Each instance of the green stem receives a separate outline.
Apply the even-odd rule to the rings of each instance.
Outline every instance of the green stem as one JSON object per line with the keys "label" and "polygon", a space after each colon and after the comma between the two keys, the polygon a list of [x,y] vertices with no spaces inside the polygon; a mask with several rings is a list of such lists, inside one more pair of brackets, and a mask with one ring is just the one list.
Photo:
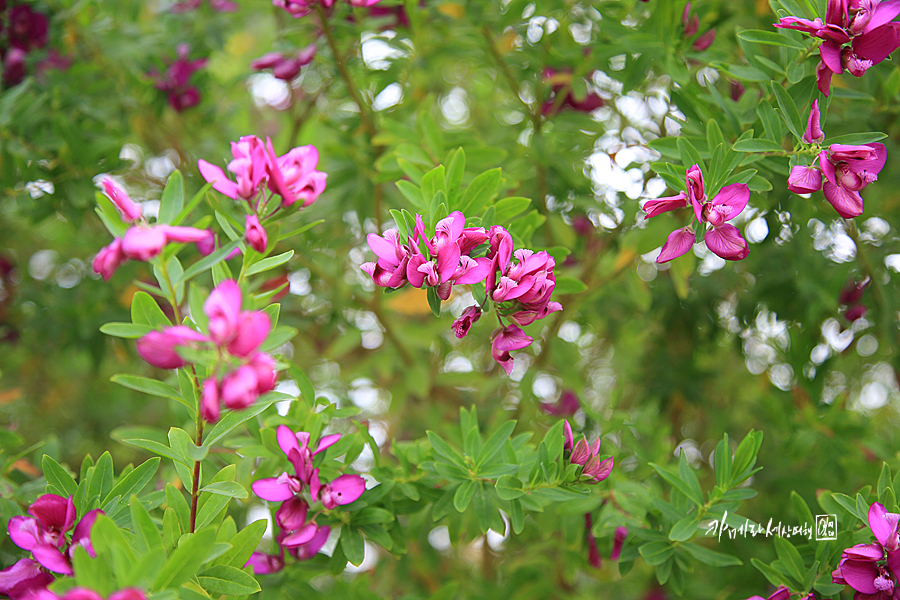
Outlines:
{"label": "green stem", "polygon": [[[201,461],[195,461],[192,482],[192,493],[190,519],[190,525],[189,532],[194,534],[196,523],[197,509],[199,497],[200,473],[201,465]],[[197,436],[196,447],[202,446],[203,432],[203,419],[198,406],[197,417]]]}

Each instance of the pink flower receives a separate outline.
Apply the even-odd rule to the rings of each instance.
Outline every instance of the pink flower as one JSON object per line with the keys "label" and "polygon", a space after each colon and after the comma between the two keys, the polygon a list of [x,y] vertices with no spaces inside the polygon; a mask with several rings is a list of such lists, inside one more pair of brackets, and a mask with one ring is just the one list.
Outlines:
{"label": "pink flower", "polygon": [[127,259],[122,250],[122,242],[121,238],[115,238],[112,243],[100,250],[92,262],[92,268],[94,272],[100,274],[104,280],[108,281],[120,265],[124,263]]}
{"label": "pink flower", "polygon": [[615,529],[613,547],[611,552],[610,559],[614,561],[619,560],[623,544],[628,534],[628,530],[625,526],[620,526]]}
{"label": "pink flower", "polygon": [[260,253],[264,253],[266,249],[268,241],[266,230],[259,221],[258,216],[254,215],[247,215],[245,221],[245,230],[244,237],[246,242],[256,251]]}
{"label": "pink flower", "polygon": [[826,198],[842,218],[851,218],[861,215],[864,209],[863,200],[859,193],[867,185],[876,180],[886,161],[886,149],[883,144],[874,143],[858,146],[832,144],[827,152],[823,151],[819,156],[819,165],[826,178],[823,190]]}
{"label": "pink flower", "polygon": [[788,189],[793,192],[799,194],[806,194],[815,192],[821,190],[823,181],[822,173],[818,168],[806,166],[798,165],[792,168],[790,174],[788,181]]}
{"label": "pink flower", "polygon": [[777,588],[768,598],[763,598],[759,596],[752,596],[746,600],[789,600],[791,595],[790,591],[787,587],[782,585]]}
{"label": "pink flower", "polygon": [[808,120],[807,128],[802,138],[805,143],[810,144],[820,142],[824,140],[824,134],[820,125],[820,113],[818,105],[818,98],[812,103]]}
{"label": "pink flower", "polygon": [[280,53],[269,53],[251,62],[250,67],[256,70],[272,69],[272,74],[277,78],[287,81],[291,81],[299,74],[302,67],[309,64],[312,60],[317,50],[315,43],[310,45],[299,51],[294,55],[284,55]]}
{"label": "pink flower", "polygon": [[746,206],[749,200],[750,194],[749,188],[744,184],[732,184],[721,189],[714,199],[705,205],[702,215],[704,222],[712,225],[712,229],[707,231],[704,238],[707,246],[712,252],[727,260],[741,260],[749,254],[749,248],[747,243],[740,234],[736,227],[725,222],[738,216]]}
{"label": "pink flower", "polygon": [[162,331],[153,331],[140,338],[136,344],[138,353],[146,362],[158,368],[165,369],[176,369],[184,366],[188,363],[177,354],[176,348],[180,346],[189,346],[196,343],[209,341],[207,337],[185,326],[168,327]]}
{"label": "pink flower", "polygon": [[338,477],[329,484],[322,486],[319,492],[318,496],[326,509],[334,509],[336,506],[349,504],[359,498],[365,490],[365,481],[361,476],[353,474],[346,474]]}
{"label": "pink flower", "polygon": [[189,80],[193,73],[205,66],[207,59],[188,60],[190,48],[187,44],[182,44],[177,47],[177,58],[170,66],[164,75],[160,75],[157,71],[151,71],[150,75],[155,79],[155,85],[156,89],[166,92],[169,103],[172,108],[179,112],[198,104],[200,100],[199,90],[194,86],[188,84]]}
{"label": "pink flower", "polygon": [[245,364],[223,378],[221,386],[221,399],[227,408],[238,410],[244,409],[252,405],[259,395],[257,390],[259,382],[255,370]]}
{"label": "pink flower", "polygon": [[[67,575],[73,575],[71,559],[75,547],[83,546],[91,556],[95,555],[90,543],[90,531],[98,514],[103,514],[98,508],[89,512],[76,524],[70,538],[66,537],[77,517],[73,500],[70,495],[68,499],[52,494],[45,494],[37,499],[29,508],[28,512],[33,518],[17,516],[11,518],[7,527],[10,538],[17,546],[32,553],[36,561],[43,567],[50,571]],[[14,587],[22,583],[21,576],[31,581],[43,579],[34,574],[32,566],[26,563],[19,568],[16,575],[9,573],[10,581],[7,585]],[[0,577],[0,586],[4,580]]]}
{"label": "pink flower", "polygon": [[198,169],[205,180],[213,185],[213,189],[233,199],[241,199],[252,201],[260,194],[260,186],[268,176],[268,164],[265,144],[257,136],[244,136],[237,142],[231,142],[231,148],[233,159],[228,165],[228,170],[236,175],[236,183],[227,178],[222,169],[201,159],[198,162]]}
{"label": "pink flower", "polygon": [[541,410],[547,414],[559,416],[568,415],[573,415],[580,407],[580,402],[577,395],[572,390],[564,390],[556,403],[541,403]]}
{"label": "pink flower", "polygon": [[109,177],[105,177],[102,181],[104,192],[114,204],[121,214],[123,221],[129,222],[138,221],[141,217],[141,207],[131,200],[127,193],[116,181]]}
{"label": "pink flower", "polygon": [[45,588],[54,581],[54,576],[42,569],[39,563],[30,559],[22,559],[0,572],[0,594],[6,595],[12,600],[20,600],[25,597]]}
{"label": "pink flower", "polygon": [[660,264],[667,262],[683,255],[689,251],[693,246],[695,241],[695,233],[692,227],[688,226],[674,231],[669,235],[656,261]]}
{"label": "pink flower", "polygon": [[200,410],[202,418],[209,423],[217,423],[220,417],[220,401],[219,384],[215,377],[206,380],[203,384],[200,402]]}
{"label": "pink flower", "polygon": [[492,356],[509,375],[512,371],[514,362],[510,354],[511,350],[519,350],[527,347],[533,342],[533,338],[526,335],[517,325],[507,325],[506,327],[502,327],[495,330],[492,335]]}
{"label": "pink flower", "polygon": [[465,337],[474,323],[478,321],[482,313],[480,306],[474,305],[465,309],[460,317],[452,323],[452,328],[457,338],[461,338]]}
{"label": "pink flower", "polygon": [[254,552],[248,560],[244,567],[250,566],[253,570],[254,575],[261,575],[274,573],[280,571],[284,568],[283,550],[281,556],[271,555],[260,552]]}
{"label": "pink flower", "polygon": [[284,155],[276,158],[273,151],[271,141],[267,139],[267,166],[269,177],[268,184],[270,190],[282,196],[282,205],[289,206],[300,199],[303,208],[312,204],[325,189],[327,174],[316,170],[319,158],[318,150],[314,146],[310,145],[294,148]]}
{"label": "pink flower", "polygon": [[651,218],[660,214],[681,208],[686,208],[688,204],[687,195],[681,191],[678,195],[670,197],[666,197],[648,200],[643,205],[642,210],[647,213],[646,218]]}
{"label": "pink flower", "polygon": [[711,29],[706,32],[696,39],[693,44],[693,49],[698,51],[702,51],[707,49],[711,46],[715,39],[716,33],[716,29]]}
{"label": "pink flower", "polygon": [[252,354],[265,339],[271,328],[271,321],[265,313],[258,311],[241,311],[241,290],[234,280],[225,280],[212,291],[204,304],[204,312],[208,315],[210,339],[220,347],[226,347],[233,356],[244,358]]}

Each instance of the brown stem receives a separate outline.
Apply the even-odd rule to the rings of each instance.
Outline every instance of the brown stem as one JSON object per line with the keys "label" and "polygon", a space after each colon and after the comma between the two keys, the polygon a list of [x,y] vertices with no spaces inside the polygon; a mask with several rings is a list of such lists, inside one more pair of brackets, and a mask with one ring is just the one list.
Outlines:
{"label": "brown stem", "polygon": [[[192,494],[190,518],[190,533],[195,533],[197,510],[199,495],[201,461],[195,461],[192,482]],[[197,436],[196,447],[202,446],[203,434],[203,426],[204,422],[198,405],[197,420]],[[195,375],[195,384],[196,382],[196,373]]]}
{"label": "brown stem", "polygon": [[370,137],[374,137],[377,132],[368,111],[368,107],[363,101],[354,81],[351,76],[346,66],[343,56],[339,50],[330,25],[327,14],[321,4],[316,3],[315,8],[321,24],[322,29],[332,53],[337,67],[348,89],[348,92],[358,107],[360,112],[360,117],[363,125]]}

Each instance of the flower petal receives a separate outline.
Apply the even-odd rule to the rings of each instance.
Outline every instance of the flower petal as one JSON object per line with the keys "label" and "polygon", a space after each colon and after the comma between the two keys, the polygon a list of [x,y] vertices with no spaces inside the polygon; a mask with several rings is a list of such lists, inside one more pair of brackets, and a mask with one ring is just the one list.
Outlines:
{"label": "flower petal", "polygon": [[706,244],[710,251],[727,260],[743,260],[749,253],[749,248],[747,243],[741,235],[738,229],[732,225],[726,223],[707,232],[704,237]]}
{"label": "flower petal", "polygon": [[670,261],[687,253],[693,247],[695,236],[693,229],[689,227],[685,227],[674,231],[668,236],[667,240],[663,246],[659,256],[657,257],[656,262],[661,264]]}
{"label": "flower petal", "polygon": [[825,182],[823,191],[826,198],[832,205],[841,217],[846,218],[851,218],[859,216],[864,212],[864,205],[863,200],[858,192],[847,190],[830,182]]}
{"label": "flower petal", "polygon": [[211,183],[213,188],[228,197],[235,199],[238,197],[238,189],[236,184],[227,177],[222,169],[202,159],[198,160],[198,168],[202,177],[209,183]]}
{"label": "flower petal", "polygon": [[293,498],[294,494],[289,485],[285,483],[279,483],[277,478],[266,478],[255,481],[251,484],[251,488],[256,495],[262,499],[277,502],[288,500]]}

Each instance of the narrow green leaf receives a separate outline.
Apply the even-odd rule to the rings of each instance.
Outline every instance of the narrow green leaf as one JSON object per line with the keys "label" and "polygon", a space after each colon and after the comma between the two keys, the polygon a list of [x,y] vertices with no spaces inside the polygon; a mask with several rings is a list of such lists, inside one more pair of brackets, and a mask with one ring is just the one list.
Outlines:
{"label": "narrow green leaf", "polygon": [[213,565],[227,564],[235,567],[242,568],[250,558],[260,542],[265,532],[267,525],[266,520],[258,520],[248,525],[232,537],[228,542],[232,548],[226,552],[212,562]]}
{"label": "narrow green leaf", "polygon": [[738,566],[743,564],[741,560],[734,556],[722,553],[691,543],[686,543],[679,546],[686,551],[699,561],[705,564],[716,567],[733,566]]}
{"label": "narrow green leaf", "polygon": [[892,476],[890,466],[884,462],[877,486],[877,494],[880,502],[884,498],[886,490],[890,489],[892,486]]}
{"label": "narrow green leaf", "polygon": [[521,497],[524,493],[522,482],[517,478],[509,475],[505,475],[500,477],[495,485],[495,489],[499,498],[502,500],[512,500]]}
{"label": "narrow green leaf", "polygon": [[172,387],[157,380],[133,375],[122,374],[112,375],[110,380],[124,387],[152,395],[167,398],[175,399],[184,402],[178,391]]}
{"label": "narrow green leaf", "polygon": [[457,488],[453,500],[454,508],[461,513],[466,511],[475,492],[477,481],[467,481]]}
{"label": "narrow green leaf", "polygon": [[53,485],[66,496],[74,495],[77,490],[77,484],[72,476],[58,463],[50,456],[45,454],[42,458],[42,469],[48,485]]}
{"label": "narrow green leaf", "polygon": [[699,527],[699,519],[695,516],[688,516],[675,523],[669,533],[669,539],[673,541],[682,542],[690,540],[696,532]]}
{"label": "narrow green leaf", "polygon": [[241,243],[240,240],[234,240],[207,256],[199,260],[185,270],[179,282],[173,282],[173,285],[186,281],[224,261],[227,256]]}
{"label": "narrow green leaf", "polygon": [[162,570],[157,575],[152,586],[155,590],[176,589],[191,578],[205,561],[209,553],[210,548],[215,540],[215,530],[211,528],[198,531],[188,539],[184,541],[173,551]]}
{"label": "narrow green leaf", "polygon": [[848,134],[826,139],[823,145],[839,144],[852,145],[859,145],[876,142],[886,138],[887,134],[879,132],[868,132],[864,133],[860,133]]}
{"label": "narrow green leaf", "polygon": [[476,459],[475,464],[476,469],[488,463],[498,453],[509,438],[516,426],[516,420],[506,422],[498,428],[496,432],[486,441]]}
{"label": "narrow green leaf", "polygon": [[794,100],[781,84],[777,82],[772,82],[773,91],[781,111],[783,119],[788,128],[799,141],[801,139],[805,128]]}
{"label": "narrow green leaf", "polygon": [[804,580],[805,567],[802,557],[792,543],[785,539],[779,536],[775,536],[773,540],[776,552],[781,562],[795,580],[799,583]]}
{"label": "narrow green leaf", "polygon": [[288,251],[278,255],[266,258],[255,263],[246,269],[245,276],[251,276],[277,267],[289,261],[294,254],[293,250]]}
{"label": "narrow green leaf", "polygon": [[248,492],[241,484],[234,482],[218,482],[207,485],[201,488],[200,491],[227,496],[232,498],[245,499],[248,497]]}
{"label": "narrow green leaf", "polygon": [[435,317],[440,317],[441,311],[441,301],[437,293],[436,287],[427,287],[427,298],[429,306],[432,312]]}
{"label": "narrow green leaf", "polygon": [[184,203],[184,187],[182,174],[177,169],[171,173],[161,196],[157,221],[160,223],[170,224],[182,210]]}
{"label": "narrow green leaf", "polygon": [[261,589],[256,579],[251,575],[235,567],[227,565],[216,565],[200,573],[198,577],[201,586],[206,590],[214,594],[233,596],[243,596],[257,592]]}
{"label": "narrow green leaf", "polygon": [[738,152],[758,153],[759,152],[784,152],[784,150],[780,144],[770,140],[756,138],[754,139],[747,139],[739,140],[734,144],[733,149]]}
{"label": "narrow green leaf", "polygon": [[466,214],[473,215],[480,214],[486,204],[496,193],[501,181],[501,168],[496,168],[484,172],[477,176],[466,189],[459,204],[459,210]]}
{"label": "narrow green leaf", "polygon": [[103,499],[104,502],[112,497],[119,496],[125,498],[138,493],[146,486],[155,474],[158,469],[160,462],[159,458],[154,457],[146,461],[133,470],[115,484],[112,489]]}
{"label": "narrow green leaf", "polygon": [[100,327],[100,331],[105,334],[113,337],[117,337],[129,339],[134,339],[139,338],[154,330],[151,326],[147,325],[119,322],[111,322],[105,324]]}
{"label": "narrow green leaf", "polygon": [[341,530],[340,539],[340,546],[347,560],[352,564],[357,566],[361,564],[365,556],[365,548],[363,539],[361,533],[357,528],[344,525]]}
{"label": "narrow green leaf", "polygon": [[172,326],[172,322],[168,318],[159,306],[156,300],[147,293],[142,291],[137,291],[132,297],[131,311],[132,323],[142,325],[150,325],[153,329]]}
{"label": "narrow green leaf", "polygon": [[163,547],[163,543],[158,530],[147,510],[136,496],[132,495],[129,502],[132,529],[135,535],[135,548],[140,553],[145,553],[148,551]]}
{"label": "narrow green leaf", "polygon": [[785,35],[774,32],[762,30],[744,30],[737,33],[737,37],[746,41],[762,44],[784,46],[800,50],[806,50],[806,45]]}

